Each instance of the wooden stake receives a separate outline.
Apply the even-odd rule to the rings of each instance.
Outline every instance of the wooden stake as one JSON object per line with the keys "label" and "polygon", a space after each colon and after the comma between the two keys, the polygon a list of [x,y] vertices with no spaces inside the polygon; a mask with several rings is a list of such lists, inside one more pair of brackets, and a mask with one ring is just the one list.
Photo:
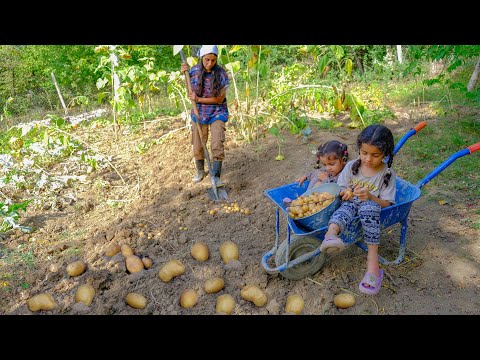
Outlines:
{"label": "wooden stake", "polygon": [[65,115],[67,115],[67,111],[68,112],[66,107],[59,87],[53,72],[51,72],[51,76],[57,91],[59,97],[63,108],[64,110]]}

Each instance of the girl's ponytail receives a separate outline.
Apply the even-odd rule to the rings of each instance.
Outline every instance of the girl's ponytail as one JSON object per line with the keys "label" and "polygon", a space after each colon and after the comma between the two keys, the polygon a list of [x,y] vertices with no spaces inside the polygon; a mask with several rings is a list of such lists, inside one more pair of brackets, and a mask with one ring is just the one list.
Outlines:
{"label": "girl's ponytail", "polygon": [[387,171],[387,174],[385,175],[384,180],[385,187],[387,187],[389,183],[391,176],[391,168],[393,161],[393,153],[392,151],[389,155],[388,153]]}
{"label": "girl's ponytail", "polygon": [[352,172],[353,175],[357,175],[358,173],[359,168],[361,164],[361,162],[360,158],[358,159],[353,163],[351,168]]}

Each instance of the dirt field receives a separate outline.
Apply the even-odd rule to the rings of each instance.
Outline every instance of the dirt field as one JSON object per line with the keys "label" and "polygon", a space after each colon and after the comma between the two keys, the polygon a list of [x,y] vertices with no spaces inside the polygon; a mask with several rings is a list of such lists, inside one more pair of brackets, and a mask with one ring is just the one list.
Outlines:
{"label": "dirt field", "polygon": [[[230,294],[236,303],[233,315],[284,314],[287,295],[300,294],[306,303],[303,314],[326,315],[377,314],[480,314],[480,234],[463,221],[479,203],[478,199],[465,199],[459,191],[456,202],[443,205],[423,195],[413,203],[408,222],[407,249],[405,261],[399,265],[383,266],[386,274],[380,294],[372,297],[361,294],[357,285],[366,271],[366,253],[356,246],[350,246],[340,254],[330,257],[320,271],[305,279],[289,280],[279,275],[267,275],[261,264],[261,257],[273,247],[275,239],[275,206],[262,191],[293,182],[299,175],[314,165],[315,157],[311,152],[321,142],[335,138],[348,144],[351,158],[356,154],[355,140],[359,130],[338,127],[334,132],[314,130],[308,141],[289,133],[281,146],[285,161],[275,161],[278,150],[275,138],[269,136],[258,144],[243,145],[235,140],[231,131],[227,132],[226,157],[222,178],[227,185],[230,203],[236,202],[240,208],[252,210],[250,215],[238,212],[227,213],[221,204],[216,204],[208,199],[206,188],[210,186],[209,177],[197,186],[190,181],[194,173],[188,130],[179,130],[162,144],[155,145],[143,155],[135,151],[135,145],[141,140],[155,139],[173,129],[184,126],[183,119],[148,122],[138,133],[130,133],[123,128],[118,142],[113,142],[112,128],[96,129],[92,144],[110,156],[121,177],[111,168],[88,175],[89,184],[75,184],[75,201],[63,204],[57,209],[27,212],[21,223],[36,227],[31,235],[12,230],[3,242],[11,249],[21,244],[36,243],[34,266],[12,270],[23,275],[29,287],[0,292],[0,314],[33,314],[25,304],[34,294],[50,293],[59,305],[52,311],[40,311],[34,314],[173,315],[214,314],[217,295]],[[124,258],[120,253],[112,257],[105,256],[105,249],[112,243],[129,245],[135,253],[153,259],[153,267],[133,274],[127,271]],[[399,224],[383,232],[380,254],[391,260],[398,255]],[[266,294],[269,301],[262,308],[240,298],[240,289],[248,284],[258,285]],[[187,270],[166,284],[157,277],[161,266],[172,259],[182,260]],[[226,241],[234,241],[239,247],[239,261],[224,266],[219,254],[219,246]],[[96,293],[91,307],[75,302],[75,295],[78,285],[91,283]],[[395,134],[403,135],[420,120],[400,117],[386,122]],[[204,262],[196,261],[190,254],[191,246],[198,241],[206,242],[210,251],[210,258]],[[179,305],[180,292],[188,288],[196,290],[199,296],[198,302],[193,308],[185,309]],[[355,294],[356,304],[348,309],[337,309],[333,304],[333,296],[346,292]],[[133,309],[123,301],[128,292],[141,293],[149,301],[144,309]],[[217,294],[206,294],[203,288],[204,281],[212,277],[223,277],[226,287]],[[88,268],[81,276],[71,277],[66,273],[66,266],[76,260],[83,260]],[[401,178],[403,168],[411,165],[400,149],[393,165]],[[434,179],[425,186],[431,195],[440,190]],[[79,136],[94,130],[80,127],[76,130]],[[221,209],[214,215],[207,213],[214,208]]]}

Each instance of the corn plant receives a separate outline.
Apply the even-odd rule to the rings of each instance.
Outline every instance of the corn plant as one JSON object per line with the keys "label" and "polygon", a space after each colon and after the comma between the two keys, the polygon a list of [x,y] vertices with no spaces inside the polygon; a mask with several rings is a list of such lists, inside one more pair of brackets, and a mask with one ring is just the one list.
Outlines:
{"label": "corn plant", "polygon": [[9,104],[15,99],[13,97],[9,97],[6,101],[4,105],[2,110],[2,114],[0,114],[0,124],[4,122],[4,121],[7,122],[7,120],[10,116],[11,114],[8,108]]}

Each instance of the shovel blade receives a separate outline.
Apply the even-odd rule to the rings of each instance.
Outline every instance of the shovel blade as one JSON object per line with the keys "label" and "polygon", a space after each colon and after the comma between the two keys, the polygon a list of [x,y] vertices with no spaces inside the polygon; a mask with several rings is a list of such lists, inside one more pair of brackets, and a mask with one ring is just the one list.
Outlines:
{"label": "shovel blade", "polygon": [[180,52],[182,50],[184,45],[174,45],[173,48],[173,52],[174,56]]}
{"label": "shovel blade", "polygon": [[226,190],[222,187],[218,188],[216,188],[217,192],[215,194],[215,189],[213,188],[208,188],[207,191],[208,194],[210,199],[214,201],[228,200],[228,196]]}

